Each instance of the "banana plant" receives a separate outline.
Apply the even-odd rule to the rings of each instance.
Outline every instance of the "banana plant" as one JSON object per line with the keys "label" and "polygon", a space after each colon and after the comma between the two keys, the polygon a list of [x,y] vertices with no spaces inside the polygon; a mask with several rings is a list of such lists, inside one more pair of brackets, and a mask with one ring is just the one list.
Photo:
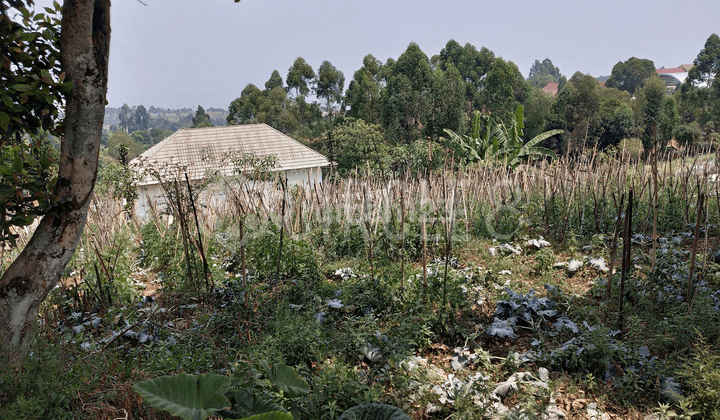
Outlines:
{"label": "banana plant", "polygon": [[[185,420],[206,420],[210,415],[229,419],[252,420],[292,420],[299,417],[296,413],[288,413],[286,409],[275,402],[254,394],[251,390],[231,390],[231,379],[225,376],[209,373],[198,375],[181,373],[156,378],[137,383],[133,388],[149,405],[166,411]],[[264,361],[260,361],[267,379],[285,396],[292,399],[310,393],[310,387],[304,379],[298,376],[295,370],[281,363],[271,365]],[[382,404],[372,403],[350,408],[341,415],[340,420],[411,420],[400,408]]]}
{"label": "banana plant", "polygon": [[[501,164],[514,169],[523,162],[527,162],[535,158],[545,156],[553,159],[558,157],[552,150],[537,145],[541,142],[555,135],[560,134],[564,131],[558,129],[547,131],[536,136],[527,142],[523,142],[524,116],[524,107],[520,105],[516,108],[515,118],[509,126],[476,110],[469,135],[460,135],[451,130],[445,129],[451,143],[466,157],[467,163],[478,162],[485,165],[494,165]],[[481,136],[481,128],[484,127],[484,131]]]}
{"label": "banana plant", "polygon": [[[465,156],[468,163],[473,162],[477,162],[488,163],[489,158],[495,155],[499,146],[496,138],[491,136],[491,119],[488,115],[484,114],[479,111],[475,111],[469,135],[462,135],[448,129],[443,130],[449,137],[450,142],[456,147],[461,154]],[[485,128],[484,132],[481,131]]]}

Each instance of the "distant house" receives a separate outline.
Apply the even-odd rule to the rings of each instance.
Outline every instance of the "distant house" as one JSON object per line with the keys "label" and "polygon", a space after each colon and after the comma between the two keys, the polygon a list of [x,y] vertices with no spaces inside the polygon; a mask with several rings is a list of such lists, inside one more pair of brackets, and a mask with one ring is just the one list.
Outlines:
{"label": "distant house", "polygon": [[[311,184],[322,183],[322,169],[330,166],[328,159],[319,153],[265,124],[249,124],[218,127],[194,128],[180,130],[147,150],[131,162],[143,175],[139,187],[139,195],[136,207],[136,214],[141,217],[145,216],[152,206],[164,201],[164,195],[158,176],[167,180],[179,176],[178,172],[186,173],[191,181],[203,180],[210,174],[237,175],[240,170],[237,160],[249,156],[258,160],[273,156],[276,164],[269,171],[276,173],[284,173],[290,185],[304,183]],[[151,171],[157,175],[151,176]]]}
{"label": "distant house", "polygon": [[552,96],[554,96],[558,93],[559,87],[559,83],[553,82],[551,82],[546,85],[542,90]]}
{"label": "distant house", "polygon": [[[688,65],[684,65],[676,68],[668,68],[670,69],[663,68],[657,69],[656,72],[665,84],[668,93],[672,93],[687,79],[689,70]],[[690,68],[693,66],[689,66]]]}

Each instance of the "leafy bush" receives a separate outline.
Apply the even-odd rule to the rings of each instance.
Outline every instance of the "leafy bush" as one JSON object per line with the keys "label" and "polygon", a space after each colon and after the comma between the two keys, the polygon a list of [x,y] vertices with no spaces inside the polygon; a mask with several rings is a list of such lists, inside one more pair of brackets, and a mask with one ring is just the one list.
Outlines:
{"label": "leafy bush", "polygon": [[702,343],[693,350],[692,358],[685,363],[680,372],[680,376],[687,388],[684,397],[699,413],[701,419],[720,419],[720,353],[717,349]]}
{"label": "leafy bush", "polygon": [[[310,244],[302,240],[293,240],[284,234],[280,273],[281,279],[295,279],[307,282],[306,286],[312,287],[322,278],[316,258],[315,251]],[[249,265],[255,269],[257,275],[260,279],[267,280],[274,278],[277,268],[280,233],[279,227],[275,224],[265,224],[251,234],[246,247]]]}
{"label": "leafy bush", "polygon": [[0,346],[0,420],[29,419],[75,419],[74,410],[79,410],[75,396],[78,391],[88,386],[92,387],[98,382],[85,367],[72,361],[68,363],[61,350],[55,343],[46,341],[44,336],[38,336],[33,344],[34,352],[26,357],[22,364],[15,369],[9,359],[13,356]]}
{"label": "leafy bush", "polygon": [[627,156],[632,160],[638,160],[642,155],[643,148],[642,141],[638,138],[626,138],[621,141],[617,147],[619,151]]}

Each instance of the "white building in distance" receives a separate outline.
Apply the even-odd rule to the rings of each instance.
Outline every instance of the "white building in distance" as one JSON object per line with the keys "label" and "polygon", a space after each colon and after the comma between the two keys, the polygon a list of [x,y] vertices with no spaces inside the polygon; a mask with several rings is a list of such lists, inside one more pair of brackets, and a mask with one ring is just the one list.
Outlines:
{"label": "white building in distance", "polygon": [[211,176],[233,176],[249,171],[248,163],[264,160],[274,160],[274,166],[267,169],[272,173],[286,176],[289,185],[322,183],[322,169],[329,167],[330,163],[326,157],[286,135],[265,124],[249,124],[215,127],[182,129],[152,147],[131,161],[131,165],[139,170],[141,176],[135,213],[141,217],[147,215],[151,207],[157,208],[164,203],[164,192],[160,181],[166,182],[187,175],[191,183],[204,180]]}

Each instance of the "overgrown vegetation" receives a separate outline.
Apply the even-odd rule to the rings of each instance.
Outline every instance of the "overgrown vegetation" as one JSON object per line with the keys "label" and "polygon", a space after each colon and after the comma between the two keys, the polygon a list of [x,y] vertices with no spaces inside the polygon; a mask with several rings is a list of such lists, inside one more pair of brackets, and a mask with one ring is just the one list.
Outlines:
{"label": "overgrown vegetation", "polygon": [[[506,168],[489,166],[453,170],[450,160],[426,178],[331,178],[319,189],[286,188],[266,177],[277,192],[265,195],[261,206],[242,184],[249,180],[226,178],[226,208],[204,206],[210,186],[168,183],[167,198],[174,204],[163,211],[161,205],[145,220],[133,221],[117,198],[124,187],[113,174],[102,176],[81,246],[61,283],[45,303],[30,357],[18,370],[2,370],[2,418],[166,418],[167,414],[143,402],[132,386],[142,381],[182,372],[193,375],[212,374],[229,379],[232,408],[267,405],[267,411],[287,411],[297,419],[335,419],[352,407],[376,402],[396,406],[414,418],[558,418],[602,412],[626,419],[653,413],[670,418],[718,418],[720,265],[716,261],[718,202],[713,155],[700,154],[673,161],[659,159],[657,175],[657,223],[653,211],[653,166],[618,155]],[[289,395],[269,379],[267,366],[290,366],[307,385],[307,392]],[[632,226],[624,228],[615,218],[628,212],[622,199],[633,188]],[[619,324],[621,281],[625,272],[623,322]],[[629,264],[620,251],[629,242]],[[260,413],[248,408],[242,416]],[[700,194],[708,199],[698,208]],[[689,283],[693,306],[687,301]]]}

